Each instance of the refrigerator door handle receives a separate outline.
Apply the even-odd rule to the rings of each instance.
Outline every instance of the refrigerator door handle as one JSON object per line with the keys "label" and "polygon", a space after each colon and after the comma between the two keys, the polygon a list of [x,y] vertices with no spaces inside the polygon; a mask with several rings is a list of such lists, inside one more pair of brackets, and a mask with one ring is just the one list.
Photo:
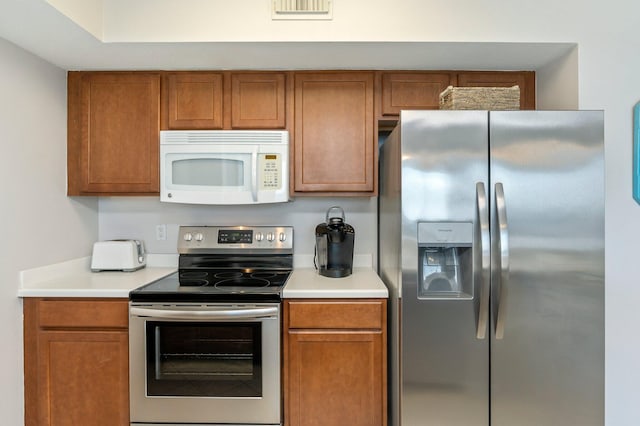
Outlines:
{"label": "refrigerator door handle", "polygon": [[498,227],[497,234],[498,240],[499,262],[499,282],[500,286],[498,298],[498,303],[496,304],[495,335],[496,339],[501,340],[504,336],[504,329],[508,288],[509,270],[509,234],[505,199],[503,185],[502,183],[496,183],[495,190],[496,215]]}
{"label": "refrigerator door handle", "polygon": [[488,204],[484,182],[477,182],[476,187],[477,225],[480,237],[478,241],[480,254],[480,288],[477,330],[476,338],[481,340],[486,338],[487,324],[489,315],[490,281],[490,242]]}

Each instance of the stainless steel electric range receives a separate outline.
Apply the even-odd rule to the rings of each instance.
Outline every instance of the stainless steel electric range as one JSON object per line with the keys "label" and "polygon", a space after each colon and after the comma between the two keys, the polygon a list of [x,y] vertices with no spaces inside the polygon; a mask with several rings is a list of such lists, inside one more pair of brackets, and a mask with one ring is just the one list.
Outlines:
{"label": "stainless steel electric range", "polygon": [[196,227],[180,227],[178,244],[179,268],[176,273],[130,292],[130,399],[131,425],[179,425],[196,423],[200,425],[281,425],[280,341],[281,293],[293,266],[293,227],[247,226],[200,226]]}

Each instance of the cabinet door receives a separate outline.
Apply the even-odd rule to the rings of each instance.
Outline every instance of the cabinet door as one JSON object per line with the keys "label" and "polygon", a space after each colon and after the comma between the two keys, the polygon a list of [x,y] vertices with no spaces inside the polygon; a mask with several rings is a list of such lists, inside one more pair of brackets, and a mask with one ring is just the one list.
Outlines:
{"label": "cabinet door", "polygon": [[295,126],[294,149],[294,191],[299,192],[321,192],[342,195],[361,193],[368,195],[374,195],[376,188],[373,97],[374,72],[353,72],[335,73],[295,73]]}
{"label": "cabinet door", "polygon": [[232,73],[231,78],[231,127],[235,129],[285,129],[285,83],[286,77],[285,73]]}
{"label": "cabinet door", "polygon": [[25,426],[65,426],[70,425],[129,426],[128,341],[128,299],[50,299],[28,298],[24,300],[24,320]]}
{"label": "cabinet door", "polygon": [[58,426],[84,425],[101,426],[129,426],[128,346],[127,332],[121,331],[104,332],[56,331],[41,332],[39,339],[38,376],[39,425]]}
{"label": "cabinet door", "polygon": [[381,78],[381,116],[398,116],[402,109],[420,110],[433,109],[439,109],[439,94],[451,84],[451,73],[428,72],[383,72]]}
{"label": "cabinet door", "polygon": [[457,74],[457,86],[462,87],[511,87],[517,84],[520,88],[520,109],[529,110],[533,110],[536,108],[535,91],[535,72],[531,71],[470,71],[468,72],[461,72]]}
{"label": "cabinet door", "polygon": [[323,425],[321,426],[375,426],[385,424],[384,413],[384,397],[382,333],[373,331],[328,331],[294,330],[288,332],[288,406],[285,412],[285,425],[291,426]]}
{"label": "cabinet door", "polygon": [[[96,194],[156,193],[159,189],[159,121],[160,75],[153,73],[88,73],[81,76],[78,96],[70,84],[69,111],[70,128],[68,149],[69,171],[69,195]],[[76,116],[76,112],[80,115],[79,132],[75,134]],[[81,103],[79,109],[75,102]]]}
{"label": "cabinet door", "polygon": [[168,129],[223,129],[223,73],[195,72],[185,72],[183,73],[172,73],[167,75],[168,119]]}

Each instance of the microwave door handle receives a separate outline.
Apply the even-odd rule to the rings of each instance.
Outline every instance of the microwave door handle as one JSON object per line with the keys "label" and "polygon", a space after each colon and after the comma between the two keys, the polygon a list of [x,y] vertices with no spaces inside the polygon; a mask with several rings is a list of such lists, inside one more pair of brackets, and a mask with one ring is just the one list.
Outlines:
{"label": "microwave door handle", "polygon": [[258,158],[257,151],[255,148],[252,153],[251,168],[251,176],[252,180],[251,184],[252,186],[251,190],[253,202],[257,202],[258,200]]}

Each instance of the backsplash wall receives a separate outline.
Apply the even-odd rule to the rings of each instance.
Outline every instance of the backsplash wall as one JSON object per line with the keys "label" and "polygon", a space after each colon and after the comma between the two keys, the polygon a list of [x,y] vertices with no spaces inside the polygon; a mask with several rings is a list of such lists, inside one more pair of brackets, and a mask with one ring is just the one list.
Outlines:
{"label": "backsplash wall", "polygon": [[[143,239],[148,253],[176,253],[178,226],[183,225],[285,225],[294,227],[294,254],[299,255],[312,255],[314,251],[316,225],[325,221],[327,208],[336,205],[340,206],[345,210],[346,222],[355,228],[354,254],[368,254],[373,257],[374,267],[377,263],[377,197],[358,197],[340,198],[318,197],[299,197],[288,203],[268,204],[245,206],[217,206],[162,203],[155,197],[100,197],[99,202],[99,240],[105,240],[123,238]],[[156,225],[167,225],[166,240],[156,240]]]}

